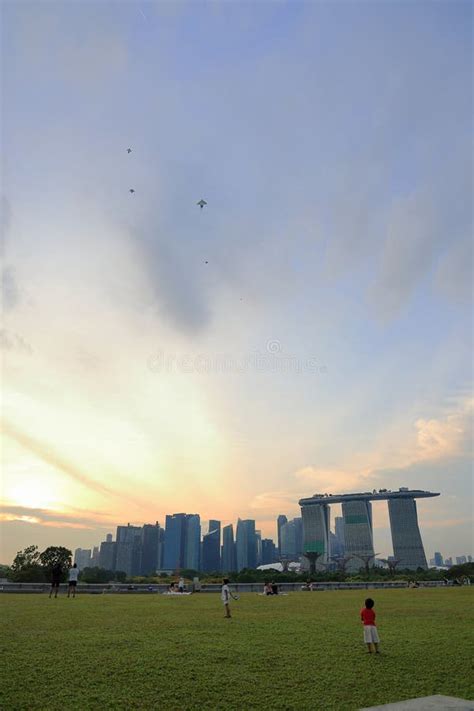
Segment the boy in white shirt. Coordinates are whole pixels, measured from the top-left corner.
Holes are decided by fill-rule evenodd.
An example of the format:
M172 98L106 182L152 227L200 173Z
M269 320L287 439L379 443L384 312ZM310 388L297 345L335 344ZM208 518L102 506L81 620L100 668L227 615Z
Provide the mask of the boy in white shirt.
M71 590L73 594L73 598L75 598L77 582L78 580L79 570L76 563L74 563L73 567L69 568L68 579L68 592L67 596L69 599Z
M230 604L231 593L229 587L229 579L223 579L223 584L221 590L221 599L224 606L225 614L225 618L231 618L230 607L229 602Z

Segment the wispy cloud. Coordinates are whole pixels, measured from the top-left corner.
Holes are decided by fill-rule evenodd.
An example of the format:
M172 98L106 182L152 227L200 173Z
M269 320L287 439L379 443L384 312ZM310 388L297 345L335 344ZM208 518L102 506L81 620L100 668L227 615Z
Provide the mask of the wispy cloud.
M0 505L0 520L9 521L20 521L54 527L93 529L100 527L110 527L110 517L108 513L97 514L97 512L82 511L78 510L62 511L30 507L6 505Z
M74 480L89 489L103 495L110 496L123 500L125 496L131 502L146 507L149 503L136 497L128 495L123 491L116 490L96 480L89 476L79 467L57 452L53 446L45 442L40 441L31 435L24 432L11 423L4 419L2 422L2 430L10 437L22 446L45 462L60 470Z

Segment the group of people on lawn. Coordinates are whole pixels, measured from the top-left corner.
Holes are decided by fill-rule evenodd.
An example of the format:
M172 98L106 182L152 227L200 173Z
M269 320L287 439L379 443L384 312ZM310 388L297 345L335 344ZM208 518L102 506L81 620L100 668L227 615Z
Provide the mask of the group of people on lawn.
M58 593L63 571L62 566L58 563L53 566L51 576L51 587L49 595L50 599L54 591L54 597L57 598ZM75 598L77 582L79 574L79 570L76 563L68 568L68 588L67 597L69 598L72 592L72 597Z

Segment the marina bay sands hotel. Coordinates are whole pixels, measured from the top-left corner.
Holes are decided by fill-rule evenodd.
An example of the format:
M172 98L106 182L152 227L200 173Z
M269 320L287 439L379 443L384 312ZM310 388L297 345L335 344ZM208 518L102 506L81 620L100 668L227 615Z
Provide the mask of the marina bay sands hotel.
M377 491L340 495L316 494L309 498L304 498L299 501L302 513L303 525L303 544L304 552L320 553L319 563L327 563L331 557L330 542L330 504L342 503L342 508L345 555L351 558L347 567L354 569L362 566L362 560L375 557L373 538L372 511L372 501L387 500L389 513L394 556L399 562L399 567L408 569L427 568L427 563L420 532L415 499L439 496L439 494L420 490L411 490L403 487L396 491L381 489Z

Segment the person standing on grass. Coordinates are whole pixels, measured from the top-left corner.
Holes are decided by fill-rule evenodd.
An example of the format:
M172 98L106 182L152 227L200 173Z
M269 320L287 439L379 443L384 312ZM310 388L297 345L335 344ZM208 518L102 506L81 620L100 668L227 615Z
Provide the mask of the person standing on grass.
M225 614L225 618L231 618L230 607L230 601L231 593L229 587L229 579L223 579L223 584L221 590L221 599L224 606Z
M360 614L361 620L364 626L364 641L367 645L368 649L368 653L372 653L372 646L375 650L375 653L380 653L378 646L380 642L377 629L375 622L376 615L374 609L374 603L373 599L369 598L365 600L365 607L362 609Z
M53 590L55 590L55 594L54 597L57 598L58 593L62 575L62 568L60 564L56 563L52 569L51 574L51 587L49 595L49 598L51 598Z
M185 582L183 577L180 577L179 580L178 586L178 590L181 594L182 593L184 592Z
M79 570L75 562L74 565L69 569L68 582L68 592L67 597L69 598L72 590L73 595L72 595L75 599L77 582L78 580Z

